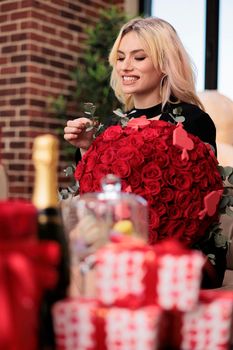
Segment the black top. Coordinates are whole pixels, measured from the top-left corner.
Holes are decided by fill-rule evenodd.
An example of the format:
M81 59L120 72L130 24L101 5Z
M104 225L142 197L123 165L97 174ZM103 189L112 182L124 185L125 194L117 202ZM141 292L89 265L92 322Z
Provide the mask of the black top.
M212 120L208 114L195 105L183 102L178 103L167 103L163 109L161 104L145 109L133 109L127 113L127 117L137 118L144 115L149 119L160 115L159 120L166 121L176 125L178 121L182 121L186 131L200 138L202 141L211 145L217 155L216 142L216 129ZM202 288L216 288L221 286L223 280L226 267L226 260L227 246L225 245L221 247L216 247L214 235L213 235L207 240L196 243L194 248L202 251L206 256L210 257L208 264L207 262L208 267L205 271L202 283ZM113 116L105 122L105 128L119 123L119 117ZM77 148L76 155L76 162L78 162L81 158L80 150Z

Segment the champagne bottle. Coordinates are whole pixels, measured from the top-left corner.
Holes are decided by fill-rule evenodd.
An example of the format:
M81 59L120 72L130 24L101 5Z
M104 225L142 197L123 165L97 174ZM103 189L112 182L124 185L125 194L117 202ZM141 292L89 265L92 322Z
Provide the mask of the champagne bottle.
M58 268L59 276L57 286L52 290L45 293L41 308L39 337L39 350L50 350L55 349L55 341L52 318L51 310L53 303L66 297L68 286L70 281L69 264L69 255L68 244L62 225L62 217L59 208L57 185L57 168L59 151L59 144L56 137L48 134L36 137L34 141L33 150L33 159L35 170L35 181L32 201L38 210L38 229L39 239L44 240L51 240L56 241L60 244L61 252L61 259Z

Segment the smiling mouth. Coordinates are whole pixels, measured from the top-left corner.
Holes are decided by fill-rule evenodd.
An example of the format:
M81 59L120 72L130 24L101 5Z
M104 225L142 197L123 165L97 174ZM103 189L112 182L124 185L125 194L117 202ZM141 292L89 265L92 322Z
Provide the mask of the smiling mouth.
M132 83L136 82L139 78L135 76L122 76L123 83Z

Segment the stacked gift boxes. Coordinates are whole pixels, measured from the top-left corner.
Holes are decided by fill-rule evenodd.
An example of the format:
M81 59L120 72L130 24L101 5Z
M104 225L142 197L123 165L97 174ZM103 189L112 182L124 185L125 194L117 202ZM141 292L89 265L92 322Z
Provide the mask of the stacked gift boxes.
M183 248L178 242L166 241L153 247L136 240L128 238L116 243L110 243L96 253L95 275L96 295L93 299L80 297L69 299L56 303L53 309L53 313L57 350L152 350L161 349L198 350L220 350L228 349L230 339L233 308L233 292L200 290L200 282L205 259L201 253Z

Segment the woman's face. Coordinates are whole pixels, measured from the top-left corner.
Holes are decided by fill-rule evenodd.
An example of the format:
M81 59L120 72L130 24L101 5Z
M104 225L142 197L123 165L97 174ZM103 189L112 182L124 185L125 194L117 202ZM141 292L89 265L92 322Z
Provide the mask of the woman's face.
M122 90L125 94L131 94L136 101L142 98L147 100L147 103L152 105L160 102L160 82L162 77L162 73L154 67L152 60L145 51L141 41L138 37L135 32L131 31L122 37L118 50L116 69L120 82Z

